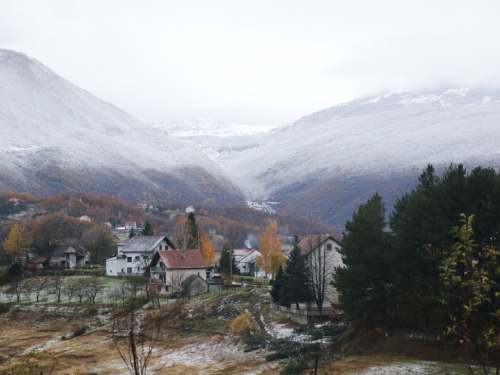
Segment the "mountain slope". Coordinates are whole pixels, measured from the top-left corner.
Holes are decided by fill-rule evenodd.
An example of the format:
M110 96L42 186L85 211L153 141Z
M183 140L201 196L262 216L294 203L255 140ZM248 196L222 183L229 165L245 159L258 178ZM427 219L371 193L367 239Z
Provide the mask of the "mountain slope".
M96 193L103 192L134 200L142 197L152 199L172 199L203 202L231 203L240 202L242 198L237 188L221 174L220 168L189 143L180 141L140 122L122 110L93 96L60 77L37 61L17 52L0 49L0 125L2 132L0 139L0 186L6 189L24 190L38 194L50 194L62 191L88 190ZM212 193L215 189L219 192L215 197Z
M268 199L281 202L280 211L328 223L339 230L355 209L375 192L382 194L390 208L396 197L414 186L420 172L431 162L439 171L451 163L463 163L468 166L482 165L498 168L500 159L500 91L481 88L435 88L416 92L400 92L360 99L324 110L305 117L292 124L260 134L217 139L191 138L194 143L220 165L234 181L246 181L241 187L250 199Z

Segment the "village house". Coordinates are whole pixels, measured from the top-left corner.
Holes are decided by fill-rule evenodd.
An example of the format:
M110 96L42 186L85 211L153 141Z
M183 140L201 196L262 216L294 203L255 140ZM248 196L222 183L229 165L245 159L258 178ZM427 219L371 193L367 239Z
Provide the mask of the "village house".
M204 292L208 290L208 285L206 282L206 263L203 256L199 250L173 250L171 251L158 251L153 258L151 264L150 272L152 283L157 286L161 294L182 291L189 287L190 293L198 294L200 282L197 277L190 276L198 276L206 283Z
M87 252L86 252L76 244L72 244L68 242L52 246L47 252L42 255L49 258L48 265L49 263L49 267L72 268L78 267L82 267L90 263L90 258ZM44 267L47 263L47 260L43 261Z
M151 260L158 251L171 250L176 249L173 244L166 236L135 236L117 244L117 254L106 260L106 275L111 276L134 276L143 275L149 266Z
M338 294L334 287L331 285L332 277L335 267L343 266L341 256L337 250L341 247L340 243L330 235L308 235L299 242L299 246L303 255L305 256L309 269L309 271L312 275L311 279L315 280L310 287L320 288L324 288L324 300L322 308L324 312L332 311L331 303L338 301ZM300 309L311 310L319 309L313 301L312 303L299 305Z
M234 249L233 254L235 258L235 262L239 270L241 275L248 276L252 276L254 277L258 275L259 269L257 266L257 259L263 255L258 250L245 248L246 249Z

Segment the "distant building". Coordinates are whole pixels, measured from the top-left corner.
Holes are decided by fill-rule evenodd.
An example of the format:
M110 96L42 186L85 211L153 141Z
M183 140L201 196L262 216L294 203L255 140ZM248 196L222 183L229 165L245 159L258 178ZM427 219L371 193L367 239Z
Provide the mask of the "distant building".
M258 250L254 249L234 249L233 252L235 258L235 262L239 270L241 275L252 276L257 276L259 272L259 269L257 265L257 259L263 255Z
M89 216L85 215L82 216L78 219L82 222L90 222L91 220Z
M200 251L196 250L186 250L158 251L153 258L150 270L151 278L153 285L156 285L161 293L182 291L188 286L193 292L195 289L191 283L199 276L202 280L206 281L206 263ZM187 280L191 280L186 287ZM206 284L206 291L208 291L208 284ZM196 285L199 285L199 280Z
M151 260L158 251L171 250L175 248L172 242L166 236L136 236L117 243L117 255L106 260L106 275L111 276L132 276L143 275L146 269L149 267Z
M185 212L188 213L195 212L195 208L191 205L187 207L186 206Z

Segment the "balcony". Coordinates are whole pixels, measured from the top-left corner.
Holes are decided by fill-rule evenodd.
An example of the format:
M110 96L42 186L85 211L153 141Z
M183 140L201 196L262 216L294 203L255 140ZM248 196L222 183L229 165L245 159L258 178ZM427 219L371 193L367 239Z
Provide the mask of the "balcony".
M165 272L165 267L150 267L150 271L151 273L156 272Z

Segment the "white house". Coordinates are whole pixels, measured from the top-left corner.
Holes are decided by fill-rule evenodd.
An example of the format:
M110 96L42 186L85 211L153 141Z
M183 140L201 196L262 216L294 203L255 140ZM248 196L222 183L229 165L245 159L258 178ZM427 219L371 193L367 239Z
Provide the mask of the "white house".
M305 256L311 276L309 282L309 286L313 289L313 293L319 294L324 287L324 298L322 306L322 311L332 311L331 303L338 301L338 294L334 287L330 284L335 267L343 266L341 256L337 250L341 248L340 243L330 235L308 235L299 242L299 246L303 255ZM300 309L314 310L318 308L314 302L311 304L305 304L299 305Z
M171 251L158 251L153 258L151 264L150 272L152 283L157 286L161 293L177 291L182 291L185 287L187 280L195 279L190 276L198 276L205 281L206 279L206 263L203 256L199 250L175 250Z
M258 250L254 249L249 249L234 249L233 252L235 258L235 262L238 267L240 271L241 275L250 276L257 276L259 269L257 266L257 259L263 255Z
M106 274L109 276L133 276L142 275L147 267L149 267L151 260L158 251L171 250L175 249L173 244L166 236L136 236L127 240L117 243L117 255L106 260Z

